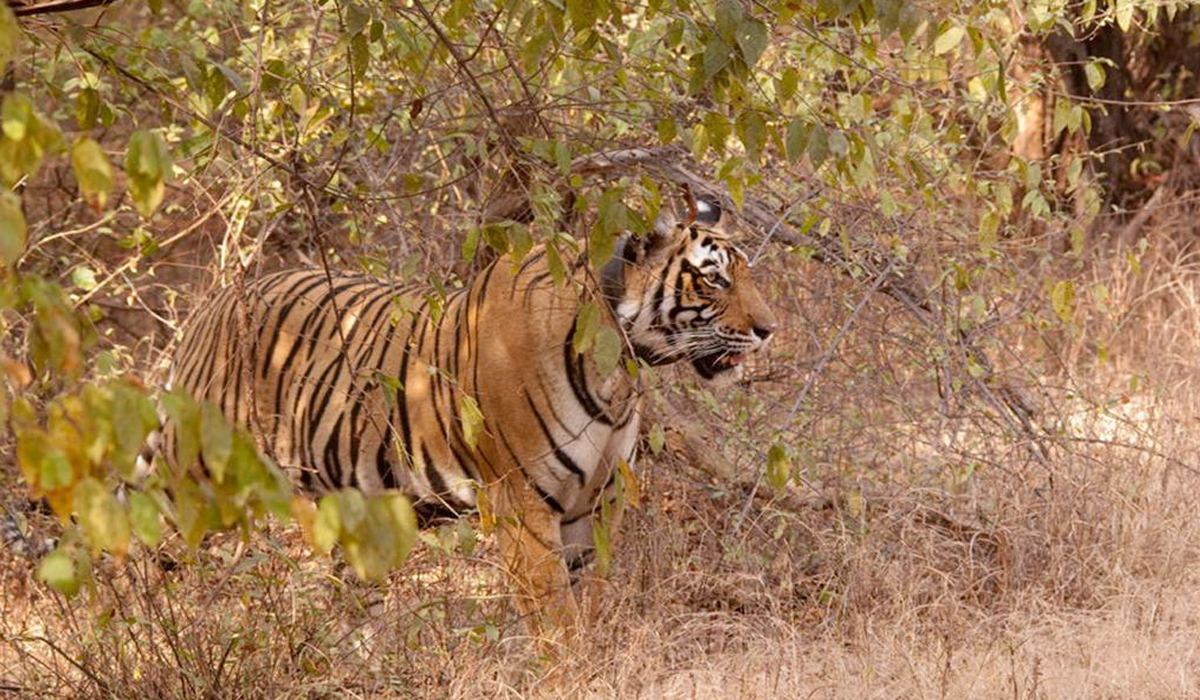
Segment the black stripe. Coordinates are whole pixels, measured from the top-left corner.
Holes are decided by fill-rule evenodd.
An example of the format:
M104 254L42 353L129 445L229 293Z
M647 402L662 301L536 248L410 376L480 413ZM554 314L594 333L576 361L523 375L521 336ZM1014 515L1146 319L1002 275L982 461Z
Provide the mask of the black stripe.
M209 356L215 352L215 348L210 348L210 352L202 355L202 350L210 347L211 329L218 321L221 298L218 296L216 305L202 311L191 319L180 350L180 355L173 364L173 388L186 390L194 395L194 383L202 366Z
M312 364L313 352L327 316L333 316L332 306L325 303L330 296L352 286L351 283L346 285L328 290L325 295L316 300L310 300L312 307L305 316L296 332L292 345L277 374L275 394L274 418L271 433L276 434L284 412L283 389L285 378L290 374L295 376L293 383L303 381L304 375L293 364L310 331L310 326L314 319L318 319L317 327L311 334L306 359ZM287 323L285 314L290 315L292 305L303 297L295 297L279 313L279 325ZM324 278L316 275L314 270L315 282L303 291L305 295L317 286L325 282ZM293 435L298 435L300 431L293 429Z
M611 421L600 406L596 402L587 386L586 378L583 374L582 355L576 358L573 347L573 338L576 331L577 321L572 324L563 345L564 365L571 389L577 401L583 408L589 417L600 422L605 425L611 425ZM579 359L578 367L574 360Z
M270 368L270 360L273 355L286 319L290 313L292 306L296 303L315 287L325 281L323 276L316 276L313 271L303 275L298 275L294 284L288 289L281 292L276 298L288 298L285 303L274 316L275 324L269 341L262 356L262 367L260 373L261 378L265 380ZM270 286L259 291L268 309L266 313L269 317L272 300L266 298L271 290ZM299 292L295 291L307 281L313 282ZM286 363L280 370L285 369Z
M534 276L526 287L523 294L523 304L528 306L530 302L530 298L533 293L537 291L542 282L551 276L550 271L544 271Z
M482 312L488 289L488 285L491 277L495 270L496 264L495 262L487 268L480 281L475 287L478 291L474 305L478 309ZM478 372L480 363L480 359L477 351L473 358L472 365L472 386L477 388L479 386L478 379ZM481 313L476 315L481 316Z
M451 417L458 415L458 392L463 390L458 359L462 353L462 328L468 316L470 293L463 294L460 288L451 304L457 302L454 326L454 345L450 352L451 377L455 377L449 391ZM463 469L472 478L479 482L479 468L475 462L474 455L478 454L464 442L461 430L451 431L450 446ZM467 352L467 361L479 361Z
M308 431L306 442L309 459L317 457L314 451L319 432L331 407L330 399L344 371L352 375L353 371L348 354L352 348L350 341L356 330L363 324L356 324L347 337L345 344L340 341L340 326L344 317L359 299L375 290L369 287L355 293L335 310L343 315L331 314L334 318L329 340L335 346L329 359L316 382L308 403L317 410L311 411L307 427ZM325 455L329 453L329 442L323 451ZM316 344L315 339L311 346L315 349ZM323 394L318 396L323 389Z
M464 390L461 378L459 360L463 346L462 331L467 319L471 294L469 290L459 290L451 303L459 303L455 310L454 333L454 345L451 351L450 365L453 382L448 391L451 420L459 415L458 394ZM461 430L449 430L450 443L452 451L464 472L478 482L482 480L475 457L483 458L481 454L466 444ZM468 363L479 361L472 356L467 348Z
M377 377L374 373L362 380L357 391L352 391L349 398L351 404L350 419L351 432L350 437L350 458L353 464L357 463L359 451L362 445L362 438L367 426L364 420L360 426L360 415L367 401L367 392L377 384ZM377 339L380 321L384 312L391 308L393 297L390 289L386 289L374 303L383 302L368 321L364 321L372 336L372 341ZM365 356L358 364L364 359L368 365L378 366L379 362L371 362L374 351L380 344L367 341L363 343L366 348ZM395 324L389 323L388 338L394 332ZM357 469L353 478L357 481ZM365 311L370 312L370 303Z
M584 485L586 478L585 474L576 463L554 439L552 434L526 389L525 398L533 414L556 458L560 465L577 478L581 487Z
M390 427L384 432L381 438L376 457L376 470L385 489L398 489L400 485L395 473L392 463L388 456L389 451L392 446L393 433ZM404 397L399 397L401 401Z
M337 453L337 441L341 428L341 422L340 418L334 421L334 426L324 448L323 461L323 471L335 488L341 486L343 472L340 461L340 457ZM313 438L315 439L315 432Z
M422 311L427 304L423 300L421 305L412 312L413 320L405 344L398 376L401 388L406 393L402 396L398 395L397 408L400 416L402 448L401 459L405 460L408 464L412 464L413 460L411 433L407 404L408 400L406 389L408 382L408 370L409 358L412 351L417 324L422 320Z
M555 498L546 492L540 485L533 481L530 481L538 495L557 513L561 515L565 512L564 508L558 502Z
M560 521L560 526L567 526L579 521L584 518L592 515L592 510L585 510L579 514L568 519Z
M440 473L435 467L427 446L423 441L421 447L421 453L424 464L426 476L432 494L440 498L446 494L448 490L445 481Z
M546 256L546 250L543 248L529 254L521 264L512 279L510 294L515 295L519 279L528 269L531 266Z
M442 366L442 337L444 333L444 326L450 313L450 305L454 303L455 298L451 298L433 331L434 335L433 362L432 366L435 370L432 375L433 388L432 401L434 413L441 434L459 468L459 473L468 476L473 476L467 465L469 461L452 432L451 426L443 415L443 410L448 402L455 412L451 414L450 421L457 415L457 408L453 401L453 386L446 387L449 383L446 377L446 371ZM457 346L450 348L451 353L457 353Z
M665 280L660 278L656 287L652 303L652 313L650 329L658 329L662 327L661 314L664 298Z
M560 515L566 511L559 502L554 497L544 490L540 484L531 476L509 443L506 436L503 432L498 432L499 436L504 447L524 477L527 483L531 485L535 491L550 508Z
M224 329L226 325L226 315L227 305L222 305L216 309L211 332L205 334L205 340L211 339L212 344L209 354L201 366L199 373L194 376L189 387L196 399L203 399L209 396L214 368ZM232 306L232 294L228 294L225 301Z

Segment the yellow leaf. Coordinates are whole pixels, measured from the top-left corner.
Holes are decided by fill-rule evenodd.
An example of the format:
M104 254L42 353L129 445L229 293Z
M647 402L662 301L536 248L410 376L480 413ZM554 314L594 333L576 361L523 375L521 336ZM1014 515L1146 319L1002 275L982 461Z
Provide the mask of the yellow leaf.
M626 502L629 507L636 508L640 502L640 484L636 475L626 460L623 459L619 461L618 468L622 480Z
M1114 10L1116 21L1120 29L1124 32L1128 32L1132 24L1133 13L1135 8L1132 0L1116 0Z
M942 55L958 47L964 35L965 31L963 27L959 26L951 26L941 33L936 39L934 43L934 55Z
M1053 309L1055 312L1064 323L1069 323L1073 320L1074 314L1075 290L1073 283L1068 280L1060 280L1053 288L1051 292L1051 300Z
M27 230L20 199L11 192L2 192L0 196L0 266L7 266L13 264L20 256L25 246L27 235Z
M89 138L83 138L76 143L72 150L72 165L82 196L90 201L94 201L98 207L104 207L113 184L113 168L107 157L97 142Z
M477 403L473 397L463 395L460 400L459 411L462 430L464 440L471 449L476 447L484 425L483 415Z

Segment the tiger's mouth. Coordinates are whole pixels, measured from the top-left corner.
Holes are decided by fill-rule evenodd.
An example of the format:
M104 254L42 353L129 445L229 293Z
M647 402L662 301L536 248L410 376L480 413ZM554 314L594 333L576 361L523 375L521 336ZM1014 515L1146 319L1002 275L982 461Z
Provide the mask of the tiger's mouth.
M740 369L742 364L747 359L747 354L727 351L718 351L718 352L694 358L691 361L698 374L707 381L732 371Z

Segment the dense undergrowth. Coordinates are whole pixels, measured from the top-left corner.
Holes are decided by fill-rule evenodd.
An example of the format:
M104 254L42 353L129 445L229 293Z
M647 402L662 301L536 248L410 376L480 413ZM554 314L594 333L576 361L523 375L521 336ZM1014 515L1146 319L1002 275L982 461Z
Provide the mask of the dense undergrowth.
M815 5L718 3L160 3L23 17L18 50L5 89L0 211L0 397L2 501L35 533L66 531L56 567L0 554L0 689L34 697L1182 697L1199 684L1197 597L1196 357L1200 357L1200 273L1192 241L1197 166L1186 59L1169 54L1195 10L1146 4L822 3ZM492 541L470 520L421 533L421 543L385 583L385 611L346 565L315 550L289 516L287 496L266 489L256 506L183 521L162 482L153 507L79 496L79 481L115 487L141 436L106 428L102 458L68 447L100 440L60 406L99 390L113 426L144 418L181 324L215 287L296 263L346 267L443 290L460 284L491 257L544 241L565 251L578 239L600 259L615 235L676 194L679 182L701 183L741 213L756 278L781 318L781 331L738 387L710 388L684 369L665 369L651 385L639 483L608 573L586 583L587 634L557 659L538 658L513 610ZM1129 123L1156 138L1115 147L1093 141L1119 111L1104 87L1122 81L1122 98L1155 102ZM670 167L591 168L595 152L669 146ZM1116 31L1136 60L1120 65L1096 46ZM27 505L30 493L47 493L60 518ZM1064 63L1063 36L1089 50Z

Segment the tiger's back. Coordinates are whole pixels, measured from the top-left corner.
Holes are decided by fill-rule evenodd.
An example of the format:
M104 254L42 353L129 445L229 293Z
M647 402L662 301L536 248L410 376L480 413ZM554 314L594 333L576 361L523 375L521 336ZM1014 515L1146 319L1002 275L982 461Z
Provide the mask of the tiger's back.
M477 486L505 475L509 462L524 465L525 476L555 510L570 516L588 508L575 491L594 484L593 473L611 431L628 427L635 415L632 392L604 386L573 351L571 332L579 302L573 290L554 287L539 250L514 271L507 262L489 267L475 283L446 297L435 309L429 297L357 275L327 274L318 268L275 273L245 286L224 289L192 319L176 356L171 381L256 432L266 451L301 483L317 491L353 485L368 491L396 488L414 496L426 510L462 511L475 505ZM484 431L469 444L462 421L464 402L478 407ZM632 460L631 447L612 457Z

